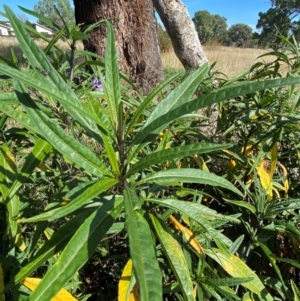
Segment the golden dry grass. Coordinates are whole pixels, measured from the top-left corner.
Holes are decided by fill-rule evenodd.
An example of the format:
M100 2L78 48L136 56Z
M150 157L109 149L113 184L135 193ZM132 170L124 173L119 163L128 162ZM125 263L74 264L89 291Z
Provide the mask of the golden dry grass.
M214 46L204 46L204 50L210 62L210 63L217 62L214 70L222 72L229 78L250 67L256 62L259 56L266 52L266 50L245 48L238 48L212 45ZM11 55L12 47L19 56L21 52L20 49L15 38L11 37L6 37L0 36L0 55L10 59ZM162 61L165 69L179 70L184 68L172 50L168 52L162 53ZM69 48L66 42L59 41L57 45L67 51ZM42 49L47 45L43 40L37 40L36 42ZM271 61L272 57L266 57L264 58L260 58L261 61ZM77 49L83 49L82 43L77 43Z
M250 67L257 61L272 61L272 57L266 57L258 59L257 58L268 51L261 49L243 48L239 48L220 46L204 46L204 51L210 63L217 62L217 63L214 69L225 74L229 78ZM164 68L177 70L184 69L181 63L178 59L173 51L170 51L162 54L162 59Z
M15 37L10 37L0 36L0 55L5 57L6 58L10 58L11 56L11 48L15 51L18 56L21 52L20 48ZM67 43L61 40L59 40L56 44L56 45L64 50L69 50L70 48ZM41 39L36 39L38 40L35 40L38 46L42 48L42 49L46 47L47 43ZM82 50L83 48L82 42L77 44L77 49L78 49Z

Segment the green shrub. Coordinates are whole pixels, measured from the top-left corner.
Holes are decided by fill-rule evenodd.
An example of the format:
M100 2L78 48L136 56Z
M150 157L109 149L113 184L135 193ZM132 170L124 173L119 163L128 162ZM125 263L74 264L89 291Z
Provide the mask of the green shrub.
M292 145L293 151L297 150L299 92L297 88L300 78L291 71L286 78L277 78L268 68L258 71L259 66L240 77L221 83L219 89L213 86L209 66L205 64L182 77L182 73L172 75L146 96L142 96L137 88L123 75L119 73L112 25L106 21L108 31L105 59L91 53L76 51L75 42L87 36L74 29L70 38L71 56L56 47L54 42L68 29L64 28L51 40L44 51L38 48L11 10L4 6L28 65L21 68L14 61L2 60L0 64L1 85L5 86L0 95L0 129L1 137L0 152L1 231L2 235L0 263L2 297L12 300L51 300L65 288L80 300L86 300L91 296L100 300L125 299L128 294L139 294L139 300L220 300L297 298L299 294L295 278L289 283L281 272L279 262L299 268L297 261L299 207L296 198L288 198L286 163L280 161ZM201 117L198 110L218 106L217 134L209 140L201 131ZM280 234L293 244L293 256L275 256L274 239ZM97 286L88 279L92 273L99 282ZM291 131L296 136L282 139L283 134ZM80 65L75 62L76 56L83 56ZM93 71L92 75L85 71L87 65ZM263 163L270 162L270 173Z

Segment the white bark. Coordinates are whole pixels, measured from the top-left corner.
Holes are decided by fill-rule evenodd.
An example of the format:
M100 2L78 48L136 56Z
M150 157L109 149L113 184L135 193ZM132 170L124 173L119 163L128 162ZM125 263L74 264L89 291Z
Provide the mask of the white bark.
M204 52L198 37L198 35L193 22L190 17L186 7L181 0L153 0L153 3L169 35L173 45L174 50L177 56L185 68L194 67L199 66L208 61L208 60Z

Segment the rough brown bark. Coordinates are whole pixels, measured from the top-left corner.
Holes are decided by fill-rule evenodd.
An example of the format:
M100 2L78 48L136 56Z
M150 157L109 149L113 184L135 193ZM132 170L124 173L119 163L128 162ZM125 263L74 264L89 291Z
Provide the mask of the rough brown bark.
M111 19L115 30L117 51L119 56L119 64L121 71L130 76L131 80L139 84L145 94L148 92L160 82L163 78L163 70L160 53L157 35L157 28L152 0L74 0L76 23L88 25L96 22L102 19ZM106 30L105 26L100 26L91 32L88 41L84 43L86 49L102 56L104 55L105 48Z
M177 56L185 68L194 67L199 66L208 61L200 42L198 36L195 26L189 15L186 7L181 0L153 0L154 5L170 37L175 52Z

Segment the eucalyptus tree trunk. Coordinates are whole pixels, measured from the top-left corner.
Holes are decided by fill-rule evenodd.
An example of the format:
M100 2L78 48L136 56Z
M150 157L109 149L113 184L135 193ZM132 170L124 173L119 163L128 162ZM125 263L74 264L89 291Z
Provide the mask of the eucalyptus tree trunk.
M198 36L195 26L193 22L190 17L186 7L181 0L153 0L154 5L170 37L175 52L177 56L185 68L194 67L199 66L208 61L200 42Z
M76 24L90 25L102 19L110 19L115 29L116 43L121 71L127 74L133 82L136 82L142 89L144 93L147 93L163 80L163 71L157 33L157 27L152 0L92 0L88 1L84 0L74 0ZM106 29L104 24L91 31L89 35L89 40L84 42L84 46L88 50L103 56L105 51Z

